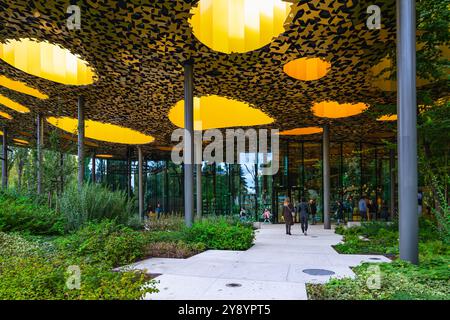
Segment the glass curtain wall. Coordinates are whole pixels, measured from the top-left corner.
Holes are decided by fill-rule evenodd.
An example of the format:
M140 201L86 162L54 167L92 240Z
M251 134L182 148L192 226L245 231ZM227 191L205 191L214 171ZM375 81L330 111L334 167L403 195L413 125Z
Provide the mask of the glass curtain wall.
M323 220L322 167L322 146L320 142L284 140L280 141L279 171L274 175L263 175L263 154L248 154L249 161L241 164L230 164L224 163L212 164L202 163L202 174L203 215L239 215L240 208L244 208L249 216L259 220L266 207L273 213L273 222L282 222L282 208L284 199L288 196L295 205L304 197L308 200L315 200L318 208L317 221ZM330 164L331 208L333 213L337 210L336 201L341 200L344 204L346 220L359 220L358 203L361 196L366 196L372 207L372 219L383 219L383 210L389 209L391 184L390 173L389 149L383 145L374 145L366 143L342 142L332 141L330 145ZM144 170L145 206L154 210L159 202L163 212L167 214L183 214L183 187L183 166L167 161L145 161ZM98 183L104 184L115 190L127 190L127 161L96 159L96 178ZM132 161L131 170L132 196L137 196L137 161ZM92 167L87 160L87 180L90 180ZM270 152L266 157L271 160ZM332 214L332 220L336 217Z

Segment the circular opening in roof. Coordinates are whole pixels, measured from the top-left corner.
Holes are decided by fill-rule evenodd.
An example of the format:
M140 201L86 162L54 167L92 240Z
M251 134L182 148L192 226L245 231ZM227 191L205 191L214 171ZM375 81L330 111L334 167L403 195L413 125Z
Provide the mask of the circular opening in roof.
M376 120L379 121L397 121L397 115L385 115L380 117Z
M269 124L275 121L262 111L252 107L247 103L214 95L198 97L194 97L194 130L201 130L243 126L253 126ZM180 100L169 112L169 120L175 125L184 129L184 100Z
M5 96L1 94L0 95L0 105L2 105L17 112L22 113L29 113L30 111L30 109L23 105L12 100Z
M70 52L71 51L45 41L41 42L27 38L23 38L19 40L9 40L5 43L0 43L0 58L17 69L41 78L68 85L88 85L93 83L95 74L92 68L86 62Z
M122 127L117 125L90 120L85 120L85 137L91 139L114 143L136 145L152 143L155 139L151 136L139 132L129 128ZM62 117L58 118L54 117L50 117L46 119L50 124L72 134L77 134L78 122L76 118Z
M200 0L197 5L191 9L192 16L189 21L193 29L193 33L198 40L213 50L229 54L233 52L240 53L252 51L260 48L270 43L272 39L285 31L284 26L286 19L289 15L292 3L281 0Z
M322 269L305 269L301 272L308 274L308 275L317 276L328 276L333 275L336 273L330 270Z
M303 128L299 128L283 131L278 134L283 135L292 136L299 135L308 135L321 133L323 132L323 128L317 127L307 127Z
M0 117L10 120L12 119L12 116L7 113L0 111Z
M322 78L328 73L331 68L331 64L328 62L319 58L301 58L289 62L284 65L283 70L287 75L298 80L309 81L317 80Z
M312 108L312 110L315 116L325 118L342 118L354 116L360 114L365 111L368 107L368 105L361 103L351 104L353 103L345 103L341 104L337 102L333 101L322 101L324 102L315 103Z

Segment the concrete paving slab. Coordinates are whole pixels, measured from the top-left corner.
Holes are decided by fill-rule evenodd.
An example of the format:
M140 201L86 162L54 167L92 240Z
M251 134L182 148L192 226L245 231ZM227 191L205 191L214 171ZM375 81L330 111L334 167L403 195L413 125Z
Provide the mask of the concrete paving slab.
M237 300L244 299L257 299L261 300L280 299L306 299L306 283L325 283L332 278L356 277L351 268L363 262L389 262L388 257L373 255L343 255L336 252L331 246L342 241L342 236L335 234L333 230L324 230L322 225L310 226L308 236L301 235L295 228L293 236L284 235L284 225L263 225L261 229L256 231L256 238L254 246L246 251L209 250L187 259L148 259L132 265L129 267L140 269L148 269L150 273L163 274L155 279L161 282L157 285L161 292L145 298L150 299L182 299L186 300L209 299ZM330 271L334 274L320 275L314 270L308 274L304 272L306 269L321 269ZM235 282L237 286L226 286Z

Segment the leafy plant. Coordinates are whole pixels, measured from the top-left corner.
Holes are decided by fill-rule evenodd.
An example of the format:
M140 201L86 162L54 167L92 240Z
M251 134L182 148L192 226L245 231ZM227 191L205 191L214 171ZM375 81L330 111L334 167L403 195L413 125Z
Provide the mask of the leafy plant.
M246 250L252 246L254 238L254 233L253 229L238 223L234 224L228 223L226 219L217 219L211 220L205 219L194 223L192 227L185 230L187 241L193 243L204 243L208 249L237 250Z
M201 243L188 243L178 240L179 241L167 242L152 242L146 245L145 250L145 256L149 257L170 258L187 258L197 254L203 252L206 248L205 244Z
M4 193L0 193L0 231L17 232L26 232L43 235L60 234L63 232L63 224L62 217L56 211L44 206L37 204L27 197Z
M98 222L104 219L112 220L125 225L136 225L136 213L134 200L129 200L124 192L120 191L112 191L98 184L86 184L79 191L76 185L71 185L63 194L59 200L60 209L64 217L66 230L75 230L79 228L84 224L88 222Z
M88 263L103 264L111 268L128 264L134 262L139 258L143 257L144 250L145 238L142 232L138 232L112 221L105 220L100 223L89 223L79 230L66 237L57 240L56 243L69 259L75 257L78 259L82 258L84 262Z

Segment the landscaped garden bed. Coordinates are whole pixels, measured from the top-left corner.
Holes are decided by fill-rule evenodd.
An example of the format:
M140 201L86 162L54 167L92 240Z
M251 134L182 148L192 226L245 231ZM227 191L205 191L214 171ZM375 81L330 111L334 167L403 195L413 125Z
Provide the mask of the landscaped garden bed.
M393 262L376 264L365 263L352 269L356 275L356 279L332 279L326 284L307 284L308 299L319 300L351 300L356 299L369 300L428 299L450 299L450 247L443 236L439 233L434 222L423 217L420 221L420 262L419 266L398 260L398 224L389 225L375 222L362 224L362 226L349 228L341 227L336 228L336 233L344 235L344 242L333 247L341 254L378 254L387 255L393 258ZM371 283L379 278L379 286L372 287ZM378 265L379 269L373 267Z
M147 293L157 292L156 282L152 280L156 275L139 271L131 271L113 272L115 268L125 266L145 258L153 257L176 258L186 258L208 249L241 250L247 249L253 244L254 230L250 226L232 218L206 218L195 222L192 228L186 228L181 217L164 217L157 221L151 221L148 228L136 222L135 215L131 213L131 205L121 197L107 196L107 190L101 190L105 195L100 197L101 205L89 193L99 191L97 187L86 186L92 189L76 197L72 194L63 200L67 202L58 209L48 207L38 199L7 193L0 193L0 278L0 299L139 299ZM78 270L80 276L79 287L74 289L67 285L76 274L72 270ZM109 208L118 206L130 212L114 211L117 217L111 216Z

